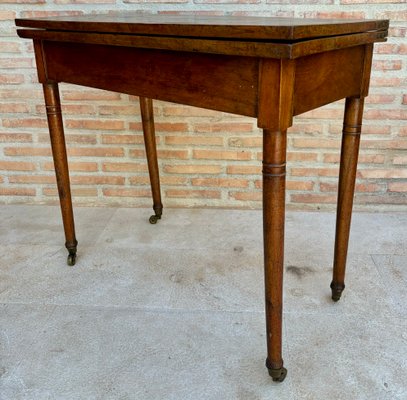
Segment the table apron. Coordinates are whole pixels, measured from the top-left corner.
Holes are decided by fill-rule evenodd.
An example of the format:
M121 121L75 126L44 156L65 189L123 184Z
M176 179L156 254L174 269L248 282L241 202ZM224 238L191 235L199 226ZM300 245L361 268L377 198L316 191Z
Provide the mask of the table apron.
M367 45L362 45L305 56L289 62L294 66L290 69L292 77L285 79L283 65L286 61L279 59L268 59L253 57L126 47L41 40L35 42L35 48L39 78L42 83L53 81L70 83L160 100L210 109L257 118L259 127L274 130L285 129L291 126L292 116L297 115L343 98L362 95L363 80ZM275 113L285 106L286 123L281 123L280 116ZM282 102L282 84L284 80L284 91L293 94ZM266 62L270 67L264 68Z
M101 45L43 41L42 48L46 80L76 84L161 100L211 109L242 115L255 117L257 113L258 73L259 58L250 57L219 55L203 53L182 52Z

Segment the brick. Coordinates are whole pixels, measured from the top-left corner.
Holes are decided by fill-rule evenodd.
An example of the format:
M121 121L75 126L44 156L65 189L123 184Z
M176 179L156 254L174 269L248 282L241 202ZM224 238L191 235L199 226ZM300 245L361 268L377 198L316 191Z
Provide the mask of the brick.
M0 188L0 195L3 196L34 196L36 195L36 191L35 189L27 188L12 188L2 187L4 188Z
M119 189L107 188L103 189L103 196L114 197L132 197L130 198L139 197L145 197L150 198L151 194L150 190L144 189L143 190L137 189Z
M318 155L318 153L307 153L295 151L296 152L290 151L287 155L287 161L291 162L302 161L317 161ZM259 152L257 155L257 160L261 161L262 159L263 161L263 152Z
M326 139L306 138L296 138L291 140L294 147L299 148L308 148L321 149L334 148L339 149L340 147L340 140L336 139Z
M340 0L341 4L364 4L368 3L369 4L376 4L395 3L405 3L405 0Z
M399 136L407 136L407 126L401 126L399 129Z
M260 3L261 0L194 0L194 3L197 4L256 4Z
M365 164L363 163L372 164L383 164L385 160L385 158L383 154L360 154L358 160L358 164ZM324 163L339 163L340 161L340 154L338 153L336 154L324 154L323 159Z
M41 18L45 17L62 16L69 16L82 15L84 11L22 11L19 15L23 18Z
M382 149L386 150L393 149L407 149L407 140L368 140L364 139L366 140L362 140L362 148L367 149Z
M227 174L249 175L257 175L261 174L261 169L262 171L261 165L252 166L246 165L231 165L227 167Z
M101 136L102 142L104 144L144 144L144 139L142 135L120 135L118 134L110 135L105 134ZM158 137L155 142L160 142L158 141L160 140L157 141Z
M187 165L181 164L183 165L164 165L163 172L169 173L192 174L219 174L221 171L221 167L217 165Z
M379 179L383 178L394 179L400 179L407 178L407 169L364 169L358 171L358 177L366 179Z
M315 184L311 181L297 181L287 180L286 183L286 189L288 190L295 191L293 190L302 191L306 191L313 190ZM256 179L255 184L256 189L262 189L263 185L262 184L262 180L257 180Z
M388 204L401 205L405 206L407 204L407 200L405 194L398 195L400 196L389 193L385 195L380 195L376 194L372 195L360 195L356 197L356 203L365 205L368 204L376 204L382 206Z
M379 94L370 94L366 99L366 104L389 104L393 102L394 102L395 98L396 98L395 95Z
M157 151L158 159L188 159L189 155L187 150L159 150ZM146 158L146 154L144 150L138 149L132 149L129 153L130 157L141 158Z
M109 100L120 100L120 94L118 93L100 90L92 90L89 89L85 90L62 90L62 100L71 100L75 101L80 100L90 100L94 101L98 100L102 101Z
M331 19L329 18L338 19L364 19L365 17L365 13L361 11L329 11L331 12L323 11L307 11L309 12L304 12L304 18L316 18Z
M0 113L29 113L30 109L26 104L16 103L0 103Z
M204 159L227 160L251 160L252 152L242 151L228 151L206 150L193 150L193 158L198 159Z
M155 122L155 131L158 132L184 132L188 131L188 124L184 123L165 123ZM142 131L142 124L140 123L130 123L129 126L131 130L133 130Z
M230 197L236 200L243 201L262 201L262 192L239 192L235 191L237 192L229 192L229 197Z
M389 135L391 132L391 127L388 125L369 125L363 124L362 127L362 137L365 135ZM330 124L332 125L329 125L329 133L336 134L340 134L341 136L343 124L334 125Z
M370 86L373 87L390 87L390 88L402 86L403 82L401 78L393 77L384 77L380 76L380 77L373 76L370 81Z
M319 119L342 119L343 115L343 109L332 109L324 107L325 108L321 108L306 112L301 115L302 118Z
M20 43L16 42L12 42L2 41L1 47L2 49L2 53L20 53L21 51Z
M395 156L393 159L393 164L394 164L398 165L396 164L406 165L407 167L407 155L405 156Z
M3 124L4 127L15 128L45 128L47 127L47 123L45 119L35 118L29 118L9 119L6 118L2 120Z
M266 0L266 3L269 4L333 4L333 0Z
M403 105L407 105L407 95L405 95L407 94L403 95L402 99L402 103Z
M398 53L399 49L400 46L398 44L390 43L377 43L376 45L375 43L374 52L376 54L394 54Z
M263 17L267 16L272 17L293 18L295 14L294 11L282 10L278 10L280 9L274 10L275 9L269 10L269 9L266 11L262 11L258 12L252 11L235 11L231 12L231 15L242 16L258 16Z
M14 11L10 11L0 10L0 21L3 20L12 20L16 17L16 13Z
M167 3L171 4L172 3L185 3L189 1L187 0L150 0L149 3L163 3L163 4ZM124 3L132 4L135 3L145 3L145 0L123 0Z
M12 100L15 99L29 99L29 100L41 98L42 100L42 91L23 89L25 90L17 89L19 90L13 89L8 89L0 88L0 99Z
M100 130L124 130L124 122L117 120L80 120L76 119L74 120L66 120L65 124L67 128L74 129L79 129Z
M336 200L336 195L318 194L313 194L309 193L311 194L291 194L290 198L292 203L305 203L310 204L308 203L319 204L328 203L335 204L337 199Z
M407 21L407 10L403 10L405 11L387 11L377 12L376 14L376 18L390 19L392 22L395 21Z
M69 133L65 135L66 142L69 144L73 143L74 144L96 144L97 142L96 135L90 134L83 135L79 134L73 134L69 132ZM49 140L49 136L48 134L48 138Z
M100 106L99 107L99 111L100 115L127 115L138 116L140 113L140 108L132 105L102 105Z
M188 136L182 135L184 136L165 136L165 144L170 145L214 145L219 146L223 145L223 137L216 137L210 136L212 137L200 136Z
M376 192L380 190L381 186L377 184L369 183L360 183L355 185L355 191L358 192ZM321 182L319 186L320 186L321 193L322 192L333 192L337 193L338 189L338 184L336 183Z
M24 76L21 74L0 74L0 84L22 84L24 81Z
M75 185L105 185L103 184L110 185L124 185L125 181L125 177L113 176L72 176L70 179L71 183Z
M81 172L93 172L98 171L98 164L94 162L76 162L69 160L68 159L69 169L70 171ZM50 170L54 170L54 166L53 162L48 162L46 163L42 163L40 168L46 171Z
M373 61L372 66L373 70L386 71L397 70L401 70L402 66L402 61L400 60L375 60L377 61Z
M249 182L245 179L227 178L192 178L191 182L193 186L219 187L230 187L243 188L248 187Z
M87 4L91 3L92 4L115 4L116 2L116 0L71 0L54 0L55 4Z
M315 134L321 134L323 131L323 125L321 124L313 124L309 123L307 124L303 124L296 122L295 121L293 126L289 128L289 136L293 133L299 133L304 134L302 133Z
M407 35L407 28L405 27L390 26L389 29L389 37L406 37Z
M55 176L51 175L13 175L9 177L9 183L30 184L56 184L56 180Z
M45 0L2 0L2 4L43 4L47 1Z
M250 147L262 147L262 137L257 137L251 136L253 137L233 137L228 139L228 145L231 147L245 147L243 148Z
M100 157L120 157L124 156L124 152L123 148L118 148L100 147L102 148L92 147L87 148L83 147L81 148L68 148L67 151L69 156L77 156Z
M193 125L194 132L203 133L219 133L242 132L246 132L248 133L253 131L253 123L237 123L229 122L231 123L224 122L226 123L197 123Z
M10 58L1 58L0 56L0 68L3 69L14 69L18 68L21 69L28 68L32 68L33 66L33 59L31 58L16 58L18 57Z
M407 192L407 182L390 182L388 185L388 191L393 192ZM407 203L407 197L406 199L406 205Z
M8 147L4 148L4 154L7 156L51 156L51 149L49 148L33 147Z
M169 189L165 191L167 197L170 198L195 198L216 199L220 199L221 195L221 194L220 190L197 190L177 189Z
M183 186L187 185L188 184L188 180L186 178L177 176L161 176L160 178L160 182L162 185ZM150 185L150 181L149 176L134 176L129 178L129 181L131 185Z
M147 165L145 164L140 164L128 162L119 162L115 163L105 162L106 163L102 163L102 170L106 172L146 172L147 170Z
M27 133L0 133L0 142L32 142L32 135Z
M32 171L36 170L35 164L30 162L16 161L0 161L0 170L19 171Z
M81 188L73 187L72 186L71 191L73 197L97 197L97 188ZM58 192L56 188L43 188L42 191L43 195L48 196L58 196Z
M290 171L290 175L293 176L307 176L305 177L318 176L337 177L339 173L339 168L324 168L320 167L322 168L291 168Z

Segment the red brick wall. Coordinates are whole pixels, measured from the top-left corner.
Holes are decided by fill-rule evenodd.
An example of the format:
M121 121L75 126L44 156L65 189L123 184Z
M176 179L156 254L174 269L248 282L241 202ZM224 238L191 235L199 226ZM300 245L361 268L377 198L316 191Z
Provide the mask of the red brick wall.
M54 203L57 198L41 90L37 81L31 43L16 37L13 18L17 17L104 12L115 9L168 13L191 12L223 14L282 16L286 17L391 18L390 38L387 43L376 45L370 93L366 106L357 185L356 208L370 210L407 210L407 8L405 0L218 0L95 0L1 0L0 5L0 203ZM156 125L164 206L260 207L261 191L261 132L257 129L255 120L211 111L155 101ZM74 200L76 204L138 206L151 204L148 177L142 139L139 108L137 98L125 95L60 84L69 153ZM336 197L340 136L344 102L339 102L296 118L289 132L288 177L288 206L304 209L321 207L333 210Z

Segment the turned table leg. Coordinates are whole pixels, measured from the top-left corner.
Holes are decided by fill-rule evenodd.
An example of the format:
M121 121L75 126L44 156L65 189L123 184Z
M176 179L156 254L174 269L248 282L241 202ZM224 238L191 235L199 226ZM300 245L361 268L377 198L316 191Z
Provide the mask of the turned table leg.
M283 300L283 277L285 202L286 148L286 131L278 131L274 132L264 129L263 134L263 218L264 240L265 292L266 312L267 348L268 354L266 364L270 375L274 381L283 381L288 371L283 367L282 350L282 322Z
M154 123L152 99L141 97L139 97L143 130L148 165L153 201L153 209L156 215L152 215L149 220L153 225L161 218L163 206L161 200L160 188L159 171L157 157Z
M59 196L62 215L66 241L65 245L69 252L68 259L68 265L74 265L76 260L77 242L75 235L74 220L72 205L66 149L61 110L59 92L57 83L52 82L43 84L44 95L46 107L51 144Z
M330 286L332 290L332 299L338 302L345 287L344 281L345 277L346 262L350 229L357 166L360 138L363 110L364 98L346 98L342 143L340 166L337 208L336 230L333 271L333 279Z

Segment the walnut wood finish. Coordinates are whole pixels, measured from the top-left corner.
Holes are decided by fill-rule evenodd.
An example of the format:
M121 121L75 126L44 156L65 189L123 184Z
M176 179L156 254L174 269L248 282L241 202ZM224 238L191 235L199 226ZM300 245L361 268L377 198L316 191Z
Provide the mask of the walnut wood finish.
M366 32L378 30L386 30L389 25L388 20L366 20L287 18L251 17L247 16L243 17L184 15L151 15L127 12L120 12L104 15L93 15L56 17L15 20L17 26L55 30L87 32L97 32L121 34L139 34L153 36L173 36L207 38L261 39L270 40L283 40L292 41L306 38L327 37L331 36L336 37L346 34Z
M65 234L66 241L65 245L69 252L68 261L68 265L74 265L75 261L78 241L76 240L71 196L69 174L63 125L58 85L53 82L43 84L44 95L52 150L61 209Z
M163 206L161 200L159 173L159 170L157 156L154 121L152 100L144 97L140 97L140 105L146 153L152 193L153 199L153 208L156 214L150 217L150 222L155 223L161 218Z
M285 202L286 156L287 131L272 132L264 129L263 136L263 221L265 282L265 294L267 341L267 355L266 365L273 380L279 381L285 378L286 371L283 367L282 350L282 323L283 301L283 282L284 248Z
M364 98L346 98L343 132L340 168L337 209L336 230L334 260L333 277L331 285L332 293L332 299L338 302L345 287L344 281L351 220L356 174L363 112Z
M39 81L43 83L55 166L68 250L72 256L76 251L76 245L65 147L57 86L57 82L65 82L131 94L140 96L143 129L156 218L162 210L151 98L255 117L263 133L263 210L267 351L266 365L273 380L282 382L286 375L282 357L282 331L285 195L287 130L292 124L293 116L339 99L346 98L339 185L333 280L331 285L334 300L338 300L343 289L364 98L368 92L373 42L386 40L388 21L366 21L209 17L136 16L127 14L119 16L90 16L27 20L18 20L17 25L29 28L17 31L20 36L34 39L34 44Z

